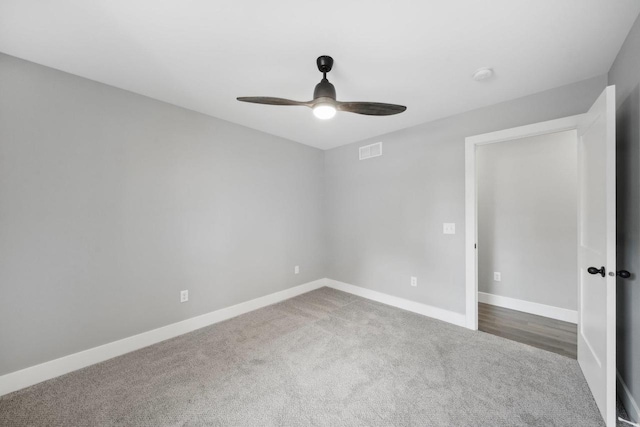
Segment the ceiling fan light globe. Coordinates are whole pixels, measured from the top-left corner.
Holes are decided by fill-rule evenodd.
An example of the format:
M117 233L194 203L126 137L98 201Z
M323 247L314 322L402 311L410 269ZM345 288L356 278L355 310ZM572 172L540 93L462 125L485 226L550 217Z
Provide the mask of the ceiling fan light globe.
M336 109L333 105L322 103L314 106L313 111L314 115L319 119L323 120L327 120L333 118L336 113Z

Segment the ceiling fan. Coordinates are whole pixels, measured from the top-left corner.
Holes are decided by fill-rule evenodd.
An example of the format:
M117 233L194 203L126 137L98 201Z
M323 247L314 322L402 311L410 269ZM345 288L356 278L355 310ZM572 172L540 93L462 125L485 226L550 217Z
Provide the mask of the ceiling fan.
M313 109L314 115L320 119L329 119L335 116L336 111L342 111L366 115L377 116L385 116L397 114L405 111L407 107L400 105L372 102L344 102L336 100L336 91L334 85L329 82L326 77L327 73L331 71L333 64L333 58L325 55L317 58L317 66L320 72L323 73L323 78L319 84L315 87L313 100L309 101L296 101L282 98L268 97L237 97L238 101L262 104L286 106L305 106Z

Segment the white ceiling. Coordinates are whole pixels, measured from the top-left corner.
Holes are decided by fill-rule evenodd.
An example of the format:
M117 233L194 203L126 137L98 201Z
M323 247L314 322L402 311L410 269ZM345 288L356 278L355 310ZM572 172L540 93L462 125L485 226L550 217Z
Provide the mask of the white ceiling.
M326 149L606 73L640 10L639 0L393 0L206 0L60 0L56 1L0 0L0 51L15 56L316 147ZM315 84L322 78L315 65L317 55L333 55L336 64L328 79L335 84L339 100L398 103L409 107L404 114L386 117L371 117L341 112L331 121L319 121L308 108L266 106L236 102L236 96L271 96L310 101ZM492 81L477 83L470 78L475 69L486 66L496 69Z

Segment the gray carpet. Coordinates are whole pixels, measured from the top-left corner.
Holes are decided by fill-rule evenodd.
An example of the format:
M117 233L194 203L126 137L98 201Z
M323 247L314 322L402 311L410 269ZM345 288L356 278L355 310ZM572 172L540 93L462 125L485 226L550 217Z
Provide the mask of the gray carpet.
M602 420L575 360L487 334L472 331L327 288L321 289L72 373L0 398L0 426L361 426L603 426Z

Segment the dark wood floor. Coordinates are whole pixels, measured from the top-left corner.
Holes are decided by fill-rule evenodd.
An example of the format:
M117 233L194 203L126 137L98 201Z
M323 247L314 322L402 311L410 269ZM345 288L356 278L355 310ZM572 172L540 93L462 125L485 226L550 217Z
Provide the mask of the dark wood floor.
M577 326L574 324L486 304L480 302L478 306L479 321L478 326L481 331L519 342L575 359L577 358Z

